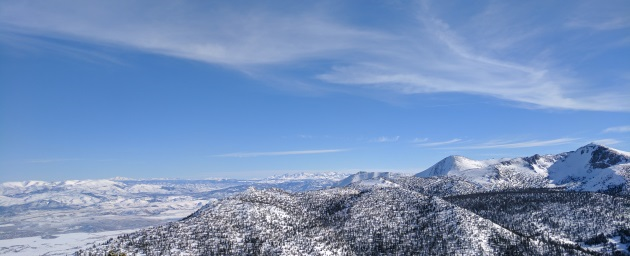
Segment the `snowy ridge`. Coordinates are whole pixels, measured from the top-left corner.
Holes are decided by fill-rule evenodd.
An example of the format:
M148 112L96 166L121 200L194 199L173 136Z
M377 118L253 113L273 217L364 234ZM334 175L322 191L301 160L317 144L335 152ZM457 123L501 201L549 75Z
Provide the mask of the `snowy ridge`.
M425 171L412 177L388 172L359 172L335 183L332 188L299 192L289 192L276 188L262 190L252 187L239 194L212 202L180 221L131 233L79 251L79 255L115 253L137 253L145 255L297 255L500 255L628 255L630 243L630 201L627 197L587 192L567 192L566 188L585 191L603 191L616 194L627 192L627 182L630 175L629 154L598 145L590 144L575 151L553 155L537 155L526 157L478 161L459 156L448 157ZM292 179L286 176L275 179Z
M124 235L79 251L78 255L98 255L110 253L132 253L144 255L379 255L580 255L598 254L580 247L580 241L590 241L600 233L626 239L626 231L630 232L630 207L618 207L624 204L630 205L630 201L603 195L592 197L588 193L580 194L555 191L549 204L539 198L549 197L547 191L515 193L464 196L443 198L427 195L401 187L374 187L370 188L343 187L297 193L290 193L277 189L249 189L241 194L214 202L181 221ZM565 212L575 211L585 218L573 226L572 215ZM556 224L550 224L543 218L535 218L541 214L552 215ZM504 223L513 217L523 221L516 223ZM507 212L501 211L503 205L515 208ZM521 210L531 202L530 212ZM509 200L521 200L525 204L515 204ZM628 252L619 244L619 252ZM486 212L472 212L485 209L491 209ZM563 229L552 229L559 225Z
M347 186L351 184L359 185L360 184L371 185L384 184L388 184L388 180L393 178L398 175L388 172L362 172L364 171L351 175L344 179L338 182L333 186L338 187L342 187Z
M628 193L628 183L630 182L627 165L630 161L630 153L591 143L574 151L552 155L538 155L510 159L488 160L478 161L459 156L449 156L426 170L417 174L416 177L427 177L446 176L461 177L466 180L490 189L523 188L558 187L567 187L574 190L587 191L605 191L614 190L624 193Z

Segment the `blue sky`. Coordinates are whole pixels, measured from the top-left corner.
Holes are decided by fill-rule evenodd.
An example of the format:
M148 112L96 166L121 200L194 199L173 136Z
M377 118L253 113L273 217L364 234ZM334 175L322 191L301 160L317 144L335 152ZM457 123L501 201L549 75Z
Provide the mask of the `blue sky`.
M630 11L629 1L203 1L53 1L5 0L0 3L0 181L105 178L120 176L136 178L163 177L194 178L219 177L251 178L298 171L338 171L383 170L418 172L447 156L455 154L480 159L570 151L593 141L623 150L630 151Z

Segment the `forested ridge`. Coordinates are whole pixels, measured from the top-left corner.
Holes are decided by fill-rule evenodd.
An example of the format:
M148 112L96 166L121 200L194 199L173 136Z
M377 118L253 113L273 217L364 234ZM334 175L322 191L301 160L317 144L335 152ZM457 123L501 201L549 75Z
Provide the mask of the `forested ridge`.
M628 254L627 248L630 228L630 200L624 197L588 192L573 192L536 189L488 192L445 196L428 195L402 186L350 186L297 193L290 193L279 189L249 190L241 194L208 205L183 220L125 235L77 252L76 255L101 255L109 253L156 255L575 255ZM450 187L459 181L439 182Z

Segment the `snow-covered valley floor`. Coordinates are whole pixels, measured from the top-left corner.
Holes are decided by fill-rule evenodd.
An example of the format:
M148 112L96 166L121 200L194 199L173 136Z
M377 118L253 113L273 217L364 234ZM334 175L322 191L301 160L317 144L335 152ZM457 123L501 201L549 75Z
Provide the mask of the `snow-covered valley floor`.
M0 240L0 255L24 256L43 255L70 255L79 249L87 247L94 243L105 241L111 237L115 237L121 234L136 231L135 229L129 229L127 230L121 230L101 232L91 233L74 233L60 234L52 236L44 236L26 237Z
M216 179L198 180L167 180L163 179L141 180L123 179L119 178L103 180L82 180L51 182L34 181L16 182L8 182L0 184L0 255L67 255L91 242L107 240L107 236L115 236L129 231L163 224L184 218L209 202L243 191L250 187L264 188L277 187L290 191L301 191L328 187L348 175L339 173L300 173L253 180Z

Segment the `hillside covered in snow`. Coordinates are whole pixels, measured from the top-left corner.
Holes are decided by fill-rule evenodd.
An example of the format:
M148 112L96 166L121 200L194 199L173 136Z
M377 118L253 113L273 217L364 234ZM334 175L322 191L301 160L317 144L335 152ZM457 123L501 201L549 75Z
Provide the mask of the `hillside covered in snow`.
M571 255L630 254L630 196L628 185L630 178L630 153L591 143L573 151L558 154L484 160L474 160L461 156L449 156L429 168L414 175L388 172L360 172L351 175L336 173L310 173L288 174L253 180L217 179L195 180L154 179L150 180L116 179L49 182L33 181L0 183L0 255L28 255L49 249L59 255L78 250L78 255L98 255L119 252L135 255L374 255L382 254L425 255ZM131 229L139 231L100 241L88 240L69 243L59 240L86 234ZM29 237L42 244L25 243ZM75 247L89 242L94 245Z
M630 236L630 199L583 192L534 191L479 194L444 197L432 196L401 187L389 187L355 188L350 186L308 192L292 193L277 189L250 190L232 197L214 202L180 221L123 235L95 246L78 251L78 255L99 255L109 253L126 253L132 255L454 255L597 255L604 252L627 253Z
M97 255L109 253L121 253L145 255L630 255L630 198L627 194L629 153L598 145L589 144L574 151L553 155L478 161L456 156L448 157L430 168L414 176L383 172L375 173L360 172L335 183L332 188L299 192L290 192L280 189L261 189L250 188L242 193L209 203L193 214L179 221L126 234L80 250L77 255Z

